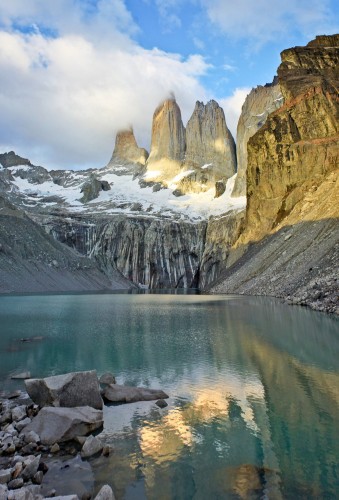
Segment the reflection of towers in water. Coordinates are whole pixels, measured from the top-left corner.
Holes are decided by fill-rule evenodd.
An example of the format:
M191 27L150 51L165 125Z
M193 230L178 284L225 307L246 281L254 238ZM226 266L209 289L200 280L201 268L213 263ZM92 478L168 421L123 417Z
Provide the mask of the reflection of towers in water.
M322 491L323 477L328 485L334 485L336 481L334 466L339 453L339 441L335 415L339 416L338 412L339 394L334 391L339 385L339 378L337 374L327 372L311 365L303 364L297 359L284 352L279 351L267 343L256 338L252 343L245 342L243 346L256 365L265 391L265 410L261 404L253 404L255 418L260 430L266 463L277 464L277 470L281 470L281 478L284 495L306 495L310 498L320 497L324 494L335 494L335 491Z

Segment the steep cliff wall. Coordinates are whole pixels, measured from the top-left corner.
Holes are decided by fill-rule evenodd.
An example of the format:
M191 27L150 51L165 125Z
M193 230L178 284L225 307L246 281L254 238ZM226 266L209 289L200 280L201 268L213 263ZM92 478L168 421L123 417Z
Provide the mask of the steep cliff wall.
M128 289L132 285L116 270L109 279L94 261L60 243L45 233L41 227L33 222L26 214L8 202L4 197L0 195L0 293L11 293L55 291L80 291L93 290Z
M283 104L283 99L277 79L275 78L272 84L268 84L264 86L259 86L251 90L243 105L237 128L237 175L232 196L236 197L246 195L246 181L247 159L247 148L248 140L263 126L267 119L268 115Z
M339 35L319 37L304 47L297 47L286 50L281 54L282 62L278 70L279 83L284 99L284 104L269 116L265 124L248 142L247 201L245 228L231 250L227 265L231 266L213 288L214 292L243 293L288 297L293 303L309 305L314 308L339 314L339 286L338 282L339 266L339 115Z
M141 217L130 217L123 215L118 215L99 219L78 217L66 220L58 217L40 219L40 223L59 241L96 260L102 270L110 277L116 269L130 281L147 285L151 288L197 288L199 284L200 267L204 250L206 223L202 222L196 224L151 218Z
M205 289L219 278L222 271L227 267L232 247L239 237L243 228L245 216L245 211L234 211L219 217L211 217L208 222L204 246L204 250L201 262L200 273L199 288Z
M339 78L339 35L327 38L325 47L321 39L304 47L297 47L281 52L282 63L278 69L279 83L284 99L284 105L268 117L266 123L248 142L247 198L247 225L241 242L259 239L283 222L288 225L288 216L295 205L316 190L332 171L338 172L339 158L339 98L338 94ZM331 217L339 217L339 206L331 209ZM313 216L322 219L324 214L320 211Z

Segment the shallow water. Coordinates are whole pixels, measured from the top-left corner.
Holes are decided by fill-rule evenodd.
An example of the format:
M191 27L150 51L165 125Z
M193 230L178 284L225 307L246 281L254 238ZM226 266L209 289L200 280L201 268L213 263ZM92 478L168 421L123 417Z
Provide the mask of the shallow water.
M162 388L170 395L169 406L162 411L152 402L106 407L103 437L115 447L109 459L95 458L90 461L93 469L90 484L96 490L104 483L110 483L118 499L148 499L337 498L339 442L339 323L337 319L298 307L291 307L272 299L227 296L130 294L63 295L0 297L0 382L4 389L18 388L22 382L10 380L10 375L17 371L29 370L36 377L95 368L99 374L109 370L116 374L118 383ZM69 493L71 480L64 479L57 494ZM41 337L31 342L23 342L21 338ZM89 473L85 472L83 481L89 481Z

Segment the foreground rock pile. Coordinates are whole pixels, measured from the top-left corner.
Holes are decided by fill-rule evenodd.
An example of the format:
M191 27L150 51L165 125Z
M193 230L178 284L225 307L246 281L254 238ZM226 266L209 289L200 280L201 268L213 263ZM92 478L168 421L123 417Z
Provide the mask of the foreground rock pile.
M53 456L62 456L65 450L70 454L79 455L84 460L99 454L108 457L112 450L97 436L90 434L103 427L103 404L99 382L95 371L87 371L67 374L40 379L29 379L25 381L27 391L33 402L26 399L13 399L21 393L17 392L0 401L0 499L19 500L29 500L55 497L56 492L53 488L47 495L42 495L42 484L48 469L48 460ZM122 386L114 386L115 378L110 374L105 374L101 379L104 388L103 392L105 399L117 402L129 402L162 398L157 403L159 407L167 406L163 399L169 397L162 391ZM111 487L105 484L95 498L90 491L83 498L101 500L115 499ZM69 500L76 500L79 496L72 494L62 498Z

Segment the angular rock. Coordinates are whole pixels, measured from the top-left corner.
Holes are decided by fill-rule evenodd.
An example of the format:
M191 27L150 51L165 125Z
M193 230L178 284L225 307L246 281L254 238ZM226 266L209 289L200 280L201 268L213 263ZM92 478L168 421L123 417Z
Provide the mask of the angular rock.
M37 471L34 475L32 479L32 482L35 484L40 485L42 483L43 479L43 472L41 471Z
M40 443L40 436L35 432L28 427L26 427L25 432L20 435L24 435L24 439L26 443L31 444L35 444Z
M73 407L84 406L90 406L96 409L102 409L103 406L98 379L95 371L85 371L83 372L75 372L63 375L54 376L42 379L31 379L25 380L26 389L33 401L42 407L47 406Z
M143 148L139 148L135 139L135 138L132 126L131 128L124 130L119 131L116 136L115 146L112 157L112 160L120 160L132 163L139 163L145 166L148 156L148 152Z
M15 424L16 429L20 432L23 428L31 422L31 419L29 417L25 417L27 418L24 418Z
M115 384L113 385L108 385L104 390L103 395L105 399L111 402L117 402L128 403L140 401L147 401L160 399L164 399L169 397L166 393L161 390L156 389L152 389L137 387L126 386Z
M42 443L48 445L52 445L57 442L63 442L74 438L79 435L85 435L101 427L103 423L103 412L88 406L73 408L64 408L44 407L39 413L25 429L25 432L29 431L33 431L39 434Z
M54 443L50 449L51 454L52 453L56 453L60 451L60 447L57 442L56 444L55 442L55 445Z
M28 481L32 479L38 471L39 464L41 456L42 455L39 455L33 459L29 464L27 464L23 471L21 476L25 480L23 481Z
M26 405L21 405L14 407L12 410L12 417L13 421L18 422L22 420L27 417L27 409Z
M100 490L97 495L96 495L94 500L115 500L115 497L113 492L110 486L108 485L104 485Z
M99 452L103 449L103 445L100 439L94 436L91 435L87 437L87 438L83 445L81 452L81 457L83 458L87 458Z
M12 479L15 479L20 476L21 473L23 469L23 465L20 461L15 464L14 469L12 472Z

